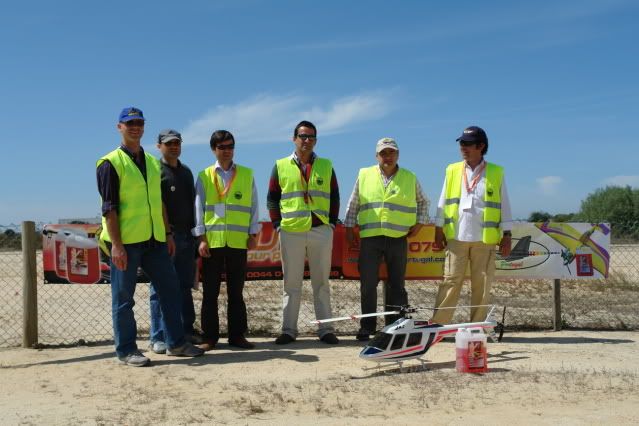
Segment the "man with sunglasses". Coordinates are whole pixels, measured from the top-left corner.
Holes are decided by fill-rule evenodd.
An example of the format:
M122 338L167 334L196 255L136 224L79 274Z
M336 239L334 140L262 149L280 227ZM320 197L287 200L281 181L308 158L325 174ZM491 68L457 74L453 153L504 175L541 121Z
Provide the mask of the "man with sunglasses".
M377 311L377 288L379 281L379 267L383 257L389 275L384 287L385 293L386 311L394 310L394 306L409 304L405 286L405 276L407 261L407 239L416 234L428 221L428 209L429 203L414 173L398 166L399 150L396 141L391 138L382 138L376 144L376 157L378 164L360 170L346 211L345 225L347 242L353 246L357 245L353 227L358 223L361 242L359 261L359 268L361 284L361 314L373 313ZM361 318L360 325L356 338L361 341L367 341L376 330L376 317ZM387 315L385 319L387 325L395 321L399 316Z
M198 252L202 258L203 295L201 317L203 340L200 348L206 351L213 349L219 340L218 298L223 274L225 274L228 304L227 309L228 341L229 345L244 349L252 349L256 345L246 340L244 334L248 331L246 306L243 297L243 293L247 264L247 250L256 247L256 237L260 230L258 219L258 198L252 170L234 163L235 141L233 135L225 130L216 130L210 138L210 147L217 160L215 164L200 172L196 184L195 211L196 223L193 234L199 238Z
M165 129L158 134L157 147L160 152L162 200L165 206L169 224L168 232L172 235L175 245L175 251L172 257L172 261L178 277L180 286L182 307L182 320L186 339L194 343L201 343L199 335L194 331L195 314L192 293L195 276L195 240L190 231L194 226L194 200L195 196L193 175L190 169L180 161L182 138L180 133L172 129ZM158 294L151 285L150 298L151 325L150 330L150 349L157 354L166 353L166 346L162 318Z
M308 258L316 319L331 318L331 309L329 281L332 253L333 230L338 218L339 210L339 191L336 177L330 160L318 157L314 151L317 140L317 130L313 123L302 120L294 129L293 142L296 148L291 155L276 161L270 179L267 200L267 206L274 228L279 231L284 285L282 334L276 339L275 344L287 344L296 340L298 332L297 325L300 307L304 274L305 259ZM328 344L338 344L339 340L335 335L331 324L320 324L318 334L321 341Z
M451 322L458 300L468 263L470 263L471 287L471 308L470 322L477 322L485 320L490 297L490 292L495 270L496 245L502 256L509 256L511 249L511 232L512 224L510 204L502 167L485 161L484 157L488 149L488 139L484 130L476 126L467 127L457 140L463 161L451 164L447 167L444 183L438 205L435 234L435 245L447 250L444 268L444 282L440 285L436 301L435 308L446 308L436 310L432 320L437 323L446 324Z
M152 279L152 285L159 296L160 307L165 327L166 355L191 357L203 355L203 351L186 341L182 321L178 278L170 258L175 250L175 243L171 234L161 192L161 167L159 161L142 149L141 141L144 131L145 119L141 110L134 107L126 107L120 113L117 128L121 136L121 146L97 160L97 183L102 202L102 230L100 237L111 252L111 284L114 337L117 356L122 364L139 367L148 365L151 361L139 351L136 342L137 333L133 310L138 266Z

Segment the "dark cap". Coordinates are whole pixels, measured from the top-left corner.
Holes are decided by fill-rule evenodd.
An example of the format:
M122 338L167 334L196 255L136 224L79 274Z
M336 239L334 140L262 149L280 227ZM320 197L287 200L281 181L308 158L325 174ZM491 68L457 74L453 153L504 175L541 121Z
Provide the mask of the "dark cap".
M145 120L143 113L140 109L133 107L125 107L121 112L119 116L119 122L127 122L133 120Z
M458 142L465 142L482 143L487 144L488 140L485 131L481 128L477 126L470 126L465 129L460 137L455 140Z
M166 143L173 140L179 140L181 143L182 139L181 134L175 130L171 129L164 129L159 133L158 138L158 143Z

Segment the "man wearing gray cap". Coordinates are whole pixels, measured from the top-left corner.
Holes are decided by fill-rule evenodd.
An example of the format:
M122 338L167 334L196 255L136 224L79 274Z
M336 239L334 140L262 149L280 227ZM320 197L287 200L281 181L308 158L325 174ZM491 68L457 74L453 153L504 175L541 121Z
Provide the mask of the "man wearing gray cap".
M387 310L389 305L406 305L408 301L404 283L407 260L407 238L417 234L422 226L428 222L428 209L429 203L414 173L398 166L399 150L396 141L391 138L382 138L377 142L376 151L377 165L360 169L346 212L345 224L347 242L352 246L357 246L357 239L352 228L359 223L359 236L361 240L359 263L362 314L372 313L377 311L377 287L379 280L379 267L383 256L388 272L385 290ZM376 329L376 317L361 318L357 340L367 341ZM386 325L396 321L397 316L386 316Z
M487 313L487 305L490 301L490 290L495 270L496 248L498 244L502 256L509 256L511 249L511 210L502 167L484 160L488 147L488 140L484 130L476 126L471 126L466 128L457 140L463 161L448 165L442 190L437 209L435 237L435 245L446 249L444 281L440 285L436 301L436 308L444 308L435 311L432 321L441 324L446 324L451 322L458 300L468 264L470 264L471 286L471 322L485 321Z
M157 147L161 153L161 184L162 200L165 206L170 229L166 231L171 233L175 242L175 250L172 261L179 280L181 297L181 311L185 337L193 343L200 343L201 338L194 330L195 314L192 295L192 288L194 283L196 266L195 261L195 240L191 233L194 223L194 204L195 194L192 171L180 161L182 138L180 133L172 129L165 129L158 134ZM151 285L150 298L151 324L150 331L150 349L157 354L166 352L164 329L158 296Z

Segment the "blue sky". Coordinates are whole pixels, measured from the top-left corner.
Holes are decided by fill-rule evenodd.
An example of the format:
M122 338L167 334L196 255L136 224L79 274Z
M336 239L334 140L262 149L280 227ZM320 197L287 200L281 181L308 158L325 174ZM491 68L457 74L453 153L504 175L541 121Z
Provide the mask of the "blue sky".
M254 168L264 218L267 180L275 160L292 152L291 130L300 119L312 120L318 127L317 153L333 160L341 189L342 215L359 168L374 164L374 143L383 136L395 137L400 147L400 165L415 171L433 205L439 196L445 165L460 159L455 139L468 124L481 125L491 141L487 159L504 166L515 218L525 218L536 209L553 213L578 211L582 199L597 188L612 184L639 186L637 130L639 107L639 25L639 3L632 1L490 2L360 1L239 1L11 2L3 6L0 81L0 114L5 146L1 162L0 225L23 221L56 222L60 218L97 216L100 206L94 175L96 159L119 145L116 121L122 106L140 106L147 118L144 149L157 155L154 141L160 129L172 126L185 135L182 159L196 173L214 161L207 141L213 129L228 129L237 137L236 162Z

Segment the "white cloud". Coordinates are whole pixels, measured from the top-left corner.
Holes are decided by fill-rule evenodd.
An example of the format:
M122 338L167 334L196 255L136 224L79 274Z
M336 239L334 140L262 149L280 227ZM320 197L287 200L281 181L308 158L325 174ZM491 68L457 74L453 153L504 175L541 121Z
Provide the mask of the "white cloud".
M391 109L390 94L382 92L376 92L339 98L323 104L314 101L307 96L295 95L287 95L279 96L263 94L232 105L221 105L205 113L200 117L192 120L182 133L186 144L208 144L211 132L217 129L225 129L231 131L237 140L246 143L259 143L288 140L292 135L292 130L297 123L304 119L310 120L317 126L319 135L343 133L350 124L378 119L386 115Z
M558 186L562 183L563 179L558 176L545 176L536 179L537 184L540 191L545 195L554 195L556 192Z
M621 186L623 187L628 186L635 187L639 187L639 176L635 175L631 175L629 176L614 176L607 178L603 180L603 184L609 186Z

